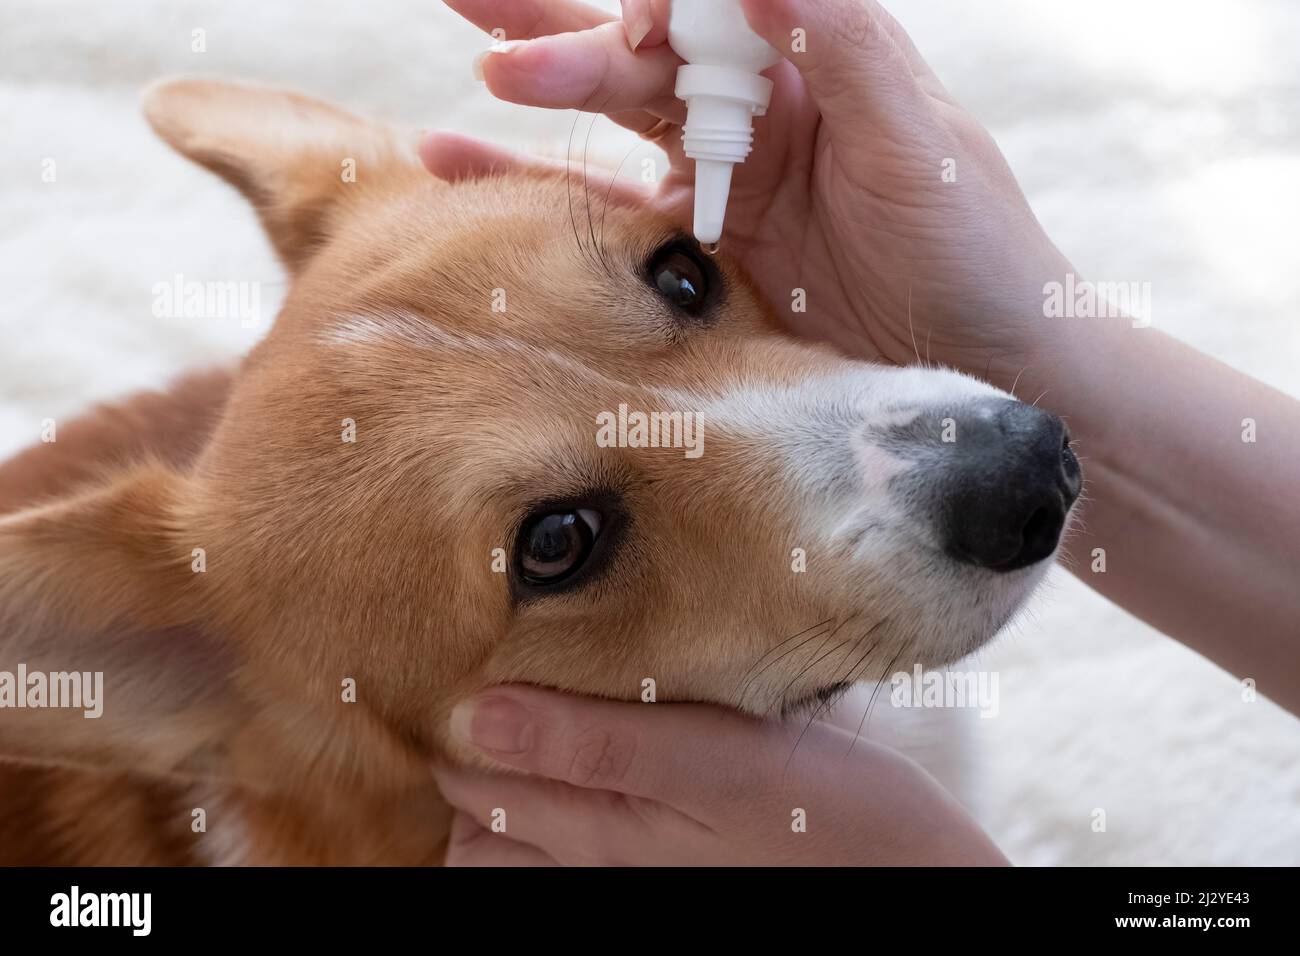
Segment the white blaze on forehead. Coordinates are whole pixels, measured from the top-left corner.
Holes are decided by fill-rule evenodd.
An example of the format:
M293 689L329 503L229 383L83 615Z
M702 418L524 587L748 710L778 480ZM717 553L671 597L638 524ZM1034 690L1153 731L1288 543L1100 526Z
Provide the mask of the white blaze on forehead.
M538 363L556 366L583 378L630 393L636 386L601 373L573 356L509 336L483 336L472 333L448 330L430 319L411 312L399 311L384 314L356 313L340 318L324 328L317 339L326 345L336 347L398 343L424 350L449 351L478 354L501 354L514 355Z
M673 408L697 413L707 429L763 442L771 451L785 454L797 474L808 474L840 441L851 448L858 461L862 478L869 483L888 480L898 469L898 460L872 443L871 434L911 423L924 409L954 404L977 396L1001 394L994 388L949 370L881 367L864 364L831 374L814 376L787 383L736 382L715 393L666 389L651 389Z
M755 464L765 467L777 460L787 480L783 489L773 489L785 505L800 512L809 529L833 536L852 533L866 518L901 519L885 490L890 480L908 465L872 440L874 435L909 423L926 408L940 408L977 397L1003 395L997 389L950 370L886 367L845 361L840 371L784 382L719 379L714 388L679 389L633 384L605 375L574 356L508 336L487 336L449 330L418 314L400 311L382 314L357 313L343 317L323 330L320 339L330 346L399 343L422 349L516 356L521 360L552 365L583 379L609 388L617 395L654 397L661 408L637 410L690 413L706 455L710 440L730 437L752 445Z
M406 311L386 313L356 313L341 317L324 328L318 338L331 347L398 342L420 349L513 354L554 365L588 379L617 387L628 393L636 389L662 398L672 411L707 413L719 426L738 433L776 437L774 433L807 434L807 418L811 412L819 419L853 420L884 427L908 423L920 408L980 395L1002 395L998 390L961 374L942 369L899 368L846 363L845 371L782 383L719 380L717 390L685 390L632 384L607 375L571 355L508 336L485 336L447 329L422 315Z
M813 415L820 418L859 421L876 428L909 423L921 409L949 404L979 396L1003 394L992 387L964 375L944 369L898 368L846 362L842 371L780 383L771 382L723 384L717 392L656 389L658 393L682 403L693 402L692 410L707 412L718 421L738 431L764 434L790 427L797 420Z

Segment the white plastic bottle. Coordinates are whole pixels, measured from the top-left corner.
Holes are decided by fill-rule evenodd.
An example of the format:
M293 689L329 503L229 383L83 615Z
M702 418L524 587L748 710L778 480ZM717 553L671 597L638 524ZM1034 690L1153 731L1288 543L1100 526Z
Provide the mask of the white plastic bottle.
M687 103L688 113L683 137L684 153L696 161L694 232L697 240L706 245L716 244L721 239L734 164L743 162L752 148L753 118L765 114L774 84L759 73L781 61L782 54L750 29L738 0L673 0L669 26L669 45L687 63L678 69L675 94Z

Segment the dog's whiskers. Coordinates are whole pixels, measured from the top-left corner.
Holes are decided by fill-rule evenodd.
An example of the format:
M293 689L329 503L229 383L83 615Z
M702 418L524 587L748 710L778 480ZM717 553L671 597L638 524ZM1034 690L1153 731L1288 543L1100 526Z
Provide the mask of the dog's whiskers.
M582 104L575 116L566 147L565 172L566 201L568 206L572 232L578 252L608 273L612 271L601 240L597 238L589 178L589 147L595 126L615 94L611 92L594 111L587 110L594 97L594 92ZM580 122L587 114L592 118L584 137L582 152L582 188L589 244L581 236L574 207L572 166L574 159L574 142Z
M803 667L782 689L775 697L775 703L778 707L793 685L810 670L836 650L851 642L846 639L828 650ZM836 634L850 618L847 618L828 635L827 640L833 639Z
M814 711L798 736L785 764L786 770L794 757L800 744L817 719L823 712L828 710L836 698L828 698L820 703ZM843 676L835 680L832 684L840 683L851 686L855 680L854 673L866 664L870 656L880 643L879 639L870 644ZM850 657L858 646L887 623L889 619L885 618L878 622L861 635L853 644L843 659Z
M593 253L597 256L604 270L609 271L609 265L603 249L597 239L593 214L593 207L588 179L590 142L596 123L603 114L605 109L612 100L615 94L611 92L600 105L594 113L585 138L583 150L583 186L589 235L591 240Z
M585 255L585 250L579 234L576 218L573 207L571 166L572 158L573 139L586 106L586 101L584 101L583 107L576 113L566 148L565 171L566 200L570 216L572 231L578 251Z
M862 718L855 733L854 737L845 753L845 758L849 756L861 735L871 713L876 698L884 681L888 678L905 648L900 648L883 670L882 677L873 690Z
M918 364L924 365L916 341L913 322L912 309L912 287L909 281L908 293L907 310L909 332Z
M759 657L742 675L738 682L738 686L743 684L741 695L736 705L739 706L739 700L742 700L750 682L758 677L761 671L748 681L746 680L754 669L758 667L768 656L783 647L791 641L795 640L811 631L817 631L823 627L831 624L834 618L827 618L783 640L763 653Z
M1015 398L1015 391L1019 381L1024 372L1030 367L1028 366L1023 366L1015 378L1009 391L1012 398Z
M818 653L828 640L832 639L841 626L843 622L826 631L814 634L789 650L782 653L770 661L759 671L750 678L737 701L737 707L743 710L743 704L753 683L773 666L797 653L811 641L820 638L819 642L812 650L813 655Z
M642 144L636 144L628 151L615 169L610 181L600 219L599 234L599 246L604 249L605 224L609 206L616 186L618 177L627 161L636 151L640 149Z

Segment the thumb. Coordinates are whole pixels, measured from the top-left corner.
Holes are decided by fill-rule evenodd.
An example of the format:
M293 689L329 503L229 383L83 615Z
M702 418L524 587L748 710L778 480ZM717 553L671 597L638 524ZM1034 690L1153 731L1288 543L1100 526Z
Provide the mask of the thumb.
M938 84L898 23L874 0L741 0L750 27L790 60L802 77L833 138L846 142L909 122L910 106L925 105L924 84Z
M715 707L689 704L633 703L583 698L530 687L510 685L490 689L455 706L451 716L451 734L458 744L495 762L579 787L609 790L664 802L683 810L708 808L726 796L755 792L771 774L779 747L769 746L774 737L789 732Z

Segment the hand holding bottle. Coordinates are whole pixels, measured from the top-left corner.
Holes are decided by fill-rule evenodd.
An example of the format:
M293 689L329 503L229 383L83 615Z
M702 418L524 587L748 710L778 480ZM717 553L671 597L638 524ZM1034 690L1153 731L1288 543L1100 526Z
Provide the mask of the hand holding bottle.
M776 82L768 114L755 122L754 152L733 173L723 251L738 257L794 332L833 342L854 356L903 364L923 357L990 377L1004 387L1055 344L1043 333L1043 283L1062 279L1070 267L1043 232L991 137L944 89L896 22L873 0L742 0L751 28L787 58L764 74ZM686 157L677 126L685 122L685 106L674 94L680 59L668 45L668 4L659 0L623 0L623 22L571 0L446 0L453 9L486 30L501 28L511 41L481 60L481 73L493 94L507 101L543 107L601 110L615 122L656 139L669 154L670 170L649 201L692 229L695 163ZM506 155L500 149L450 134L435 134L423 145L426 164L441 176L528 160ZM803 290L807 311L790 309L796 290Z

